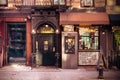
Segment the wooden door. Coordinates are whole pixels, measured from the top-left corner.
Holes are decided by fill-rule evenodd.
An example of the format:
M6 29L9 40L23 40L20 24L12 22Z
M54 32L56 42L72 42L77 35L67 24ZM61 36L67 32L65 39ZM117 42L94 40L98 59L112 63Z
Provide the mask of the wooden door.
M52 34L38 34L38 47L39 51L42 55L42 65L47 66L54 65L55 63L55 48L54 39L54 35Z

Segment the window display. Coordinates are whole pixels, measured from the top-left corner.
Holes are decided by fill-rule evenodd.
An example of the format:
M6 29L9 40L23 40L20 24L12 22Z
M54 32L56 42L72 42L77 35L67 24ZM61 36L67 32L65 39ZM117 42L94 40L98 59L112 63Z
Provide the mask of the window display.
M88 27L80 27L79 30L79 49L88 50L93 49L91 50L95 49L93 50L98 50L98 46L99 42L98 39L99 41L98 36L98 28L96 28L90 27L92 28Z

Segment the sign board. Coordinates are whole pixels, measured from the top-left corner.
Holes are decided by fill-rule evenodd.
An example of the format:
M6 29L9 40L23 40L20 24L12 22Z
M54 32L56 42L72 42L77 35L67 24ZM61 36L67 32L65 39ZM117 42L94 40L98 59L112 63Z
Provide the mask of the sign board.
M0 6L7 6L8 2L8 0L0 0Z
M99 52L79 52L79 65L97 65Z

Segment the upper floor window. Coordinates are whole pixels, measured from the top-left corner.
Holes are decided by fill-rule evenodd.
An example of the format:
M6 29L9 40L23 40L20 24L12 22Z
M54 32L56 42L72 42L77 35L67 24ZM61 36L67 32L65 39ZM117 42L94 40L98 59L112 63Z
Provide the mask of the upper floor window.
M54 5L59 5L57 4L64 5L65 4L65 0L54 0Z
M34 5L40 6L44 6L57 5L65 5L65 0L8 0L8 7L14 7L15 5L19 5L19 6L23 5L28 6L36 6Z
M119 6L120 6L120 0L116 0L116 5Z
M93 0L81 0L81 7L93 7Z

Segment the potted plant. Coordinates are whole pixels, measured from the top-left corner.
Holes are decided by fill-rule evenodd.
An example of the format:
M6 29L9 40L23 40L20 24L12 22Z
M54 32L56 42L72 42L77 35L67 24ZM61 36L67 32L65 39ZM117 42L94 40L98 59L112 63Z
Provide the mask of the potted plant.
M118 50L120 51L120 30L116 30L115 33L115 38L117 46L118 46Z

